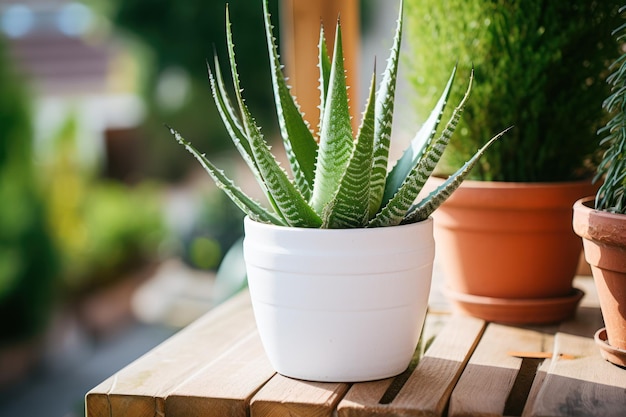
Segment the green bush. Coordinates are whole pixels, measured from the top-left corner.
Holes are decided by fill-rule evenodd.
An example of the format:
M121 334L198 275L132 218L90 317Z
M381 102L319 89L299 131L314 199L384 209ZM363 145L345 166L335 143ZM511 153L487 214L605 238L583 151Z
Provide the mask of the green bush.
M132 186L99 177L95 166L86 166L77 149L78 132L76 118L70 117L53 136L51 148L41 160L41 180L45 187L46 202L49 208L53 235L60 251L64 295L69 298L119 281L129 269L138 267L158 257L159 247L167 235L162 208L162 189L156 184L145 182Z
M55 291L58 274L56 252L46 220L47 215L36 179L32 158L32 135L31 116L27 93L21 80L13 69L12 63L6 55L4 42L0 42L0 318L0 345L31 337L41 331L46 324L56 295Z
M409 75L410 82L420 97L417 101L417 111L425 118L438 93L432 89L444 84L448 70L458 59L460 72L465 74L473 64L475 71L475 84L459 129L457 141L452 143L443 161L447 173L457 167L494 133L514 124L503 140L496 142L485 154L473 172L473 179L505 181L565 181L590 176L597 161L597 130L603 123L602 101L609 94L604 78L607 65L616 57L617 48L610 29L616 27L617 7L613 2L596 0L552 1L520 0L407 0L406 5ZM463 93L458 86L451 96L453 101Z

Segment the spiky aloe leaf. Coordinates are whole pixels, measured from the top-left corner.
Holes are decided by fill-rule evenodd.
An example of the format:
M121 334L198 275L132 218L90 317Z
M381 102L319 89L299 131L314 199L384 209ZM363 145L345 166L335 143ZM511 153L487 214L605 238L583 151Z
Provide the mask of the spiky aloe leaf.
M248 140L238 119L235 110L230 103L226 93L218 59L214 57L215 76L209 65L208 68L208 74L213 97L220 116L234 145L261 184L264 184L256 166Z
M354 151L335 197L326 207L323 217L324 223L322 227L331 228L346 228L363 227L369 219L369 183L371 172L371 160L373 149L374 126L375 78L374 72L370 87L370 93L357 136L357 141Z
M244 132L235 110L227 96L219 62L216 55L214 58L215 76L208 67L209 78L213 96L219 113L226 128L234 144L256 179L260 187L268 200L275 209L277 207L262 178L251 150L249 141Z
M207 68L212 95L220 116L231 138L240 152L242 156L252 156L249 143L244 133L244 129L240 121L236 110L231 103L227 93L221 70L220 62L216 54L214 54L213 71L207 61Z
M425 150L434 137L438 126L445 108L456 72L456 66L455 66L446 86L437 103L427 119L411 142L410 146L406 149L389 174L385 185L385 189L381 205L385 205L396 193L411 170L421 158Z
M320 37L318 46L319 60L318 66L320 73L319 83L320 97L320 107L319 105L320 114L318 128L318 132L321 132L322 128L324 113L326 99L328 91L329 81L331 69L331 63L325 38L323 24L320 27Z
M234 47L229 16L227 7L226 20L227 47L235 92L244 128L257 166L277 211L285 220L288 225L294 227L319 227L322 223L320 216L312 209L302 195L288 177L286 173L275 159L243 100L238 73L236 67Z
M249 126L253 152L261 173L268 189L281 215L286 221L289 226L296 227L321 227L322 221L320 217L311 207L288 177L286 173L280 166L271 152L269 147L256 127L252 127L253 122L247 113L247 109L244 109L248 121L244 122Z
M340 181L344 174L354 147L354 143L351 126L347 92L343 61L342 40L340 25L338 21L327 98L325 105L315 176L315 180L311 204L317 213L322 213L326 204L333 198L338 188Z
M317 148L317 144L293 97L290 92L283 73L274 37L267 4L267 0L263 1L265 31L269 55L274 95L281 134L289 162L291 166L297 187L307 200L310 196L313 186Z
M406 224L422 221L426 219L458 188L480 158L484 153L493 143L504 135L512 127L509 127L492 138L480 149L460 168L453 174L442 184L418 203L412 206L401 223Z
M398 19L392 47L377 96L376 103L374 158L371 178L369 212L370 217L373 217L378 211L381 206L386 181L393 114L396 82L400 48L402 35L403 15L403 1L401 1Z
M179 133L173 129L168 127L178 142L182 145L196 158L211 177L219 188L223 190L228 197L247 215L257 221L279 225L286 225L284 221L273 213L269 211L247 195L239 188L220 170L201 153L193 147L190 143L183 139Z
M422 157L406 178L399 190L387 204L369 223L367 227L372 227L391 226L400 224L409 209L413 203L441 157L457 125L470 93L473 79L471 75L467 90L459 105L454 110L442 133L436 140L429 144Z

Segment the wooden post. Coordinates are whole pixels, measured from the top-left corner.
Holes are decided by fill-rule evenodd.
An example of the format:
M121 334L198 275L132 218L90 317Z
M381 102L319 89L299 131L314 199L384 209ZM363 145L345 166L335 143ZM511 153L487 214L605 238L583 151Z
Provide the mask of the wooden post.
M319 71L317 66L320 23L324 24L327 45L332 55L337 18L340 17L344 52L344 58L351 109L353 129L358 128L359 86L358 62L359 52L359 0L315 0L311 1L293 0L281 0L281 50L286 73L294 95L312 129L317 130L319 115L319 100L320 94L318 89Z

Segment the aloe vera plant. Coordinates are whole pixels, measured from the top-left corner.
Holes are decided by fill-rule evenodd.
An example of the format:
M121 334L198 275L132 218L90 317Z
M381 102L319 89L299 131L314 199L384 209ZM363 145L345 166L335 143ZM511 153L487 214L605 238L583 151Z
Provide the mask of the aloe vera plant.
M257 179L273 209L268 209L244 193L219 169L176 131L171 129L176 139L194 155L217 184L246 215L257 221L292 227L325 228L353 228L391 226L424 220L457 188L486 149L505 132L500 133L487 142L472 158L437 189L419 202L414 201L439 160L457 125L471 89L473 75L470 75L466 93L452 114L441 134L435 136L456 72L454 68L438 102L408 148L389 172L388 167L395 89L402 32L403 15L401 2L393 44L380 85L376 91L376 73L372 77L368 99L356 138L352 132L343 62L341 27L338 21L332 61L329 55L322 26L319 43L320 101L319 139L315 138L291 94L282 71L266 1L263 0L264 20L276 107L282 137L293 178L280 166L245 104L236 65L229 13L226 9L228 55L236 100L234 105L230 102L217 56L209 75L213 97L224 124L237 149Z

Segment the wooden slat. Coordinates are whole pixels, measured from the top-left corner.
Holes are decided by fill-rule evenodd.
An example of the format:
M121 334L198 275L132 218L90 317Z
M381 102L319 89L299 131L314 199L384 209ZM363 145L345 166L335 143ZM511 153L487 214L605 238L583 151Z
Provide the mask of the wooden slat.
M392 391L396 391L396 394L392 394L395 399L398 390L394 390L393 385L400 384L404 385L406 378L405 374L394 378L388 378L383 380L358 383L353 385L346 396L340 403L338 407L338 413L340 417L357 416L386 412L388 407L384 404L380 404L385 395L389 395ZM448 319L448 315L436 314L428 314L425 321L420 343L426 344L437 335ZM425 346L420 345L417 350L425 350ZM418 358L420 353L416 352Z
M86 414L88 417L93 416L111 416L111 411L108 397L108 393L113 385L115 378L113 375L95 387L86 395L85 404Z
M589 338L593 338L594 333L600 328L604 326L600 309L596 307L590 307L582 306L577 309L576 316L572 319L561 323L558 328L558 332L576 335Z
M207 314L145 355L118 372L108 381L91 390L86 396L86 407L87 417L111 417L134 416L138 417L160 415L164 413L164 400L173 388L177 387L205 363L218 357L232 347L241 338L254 331L255 327L248 292L243 292L230 302L226 303Z
M238 417L247 417L250 400L255 392L262 386L275 374L266 356L256 330L226 353L202 368L194 375L170 393L166 400L166 416L171 417L221 417L225 416Z
M354 384L338 408L338 417L357 417L381 415L441 416L447 404L447 401L460 374L482 334L484 326L484 321L470 317L456 316L450 319L443 329L439 333L428 350L395 398L389 404L381 404L380 400L390 385L391 380Z
M289 378L276 374L252 399L250 417L331 417L337 404L349 388L349 384L341 383L325 383L301 381Z
M244 292L194 323L155 349L103 382L88 393L86 403L87 417L206 416L326 416L351 417L374 416L486 416L521 415L525 417L624 416L626 408L626 371L603 360L591 336L602 324L600 310L595 306L594 289L587 279L585 290L588 294L574 318L559 325L521 328L492 324L468 317L429 314L425 325L424 339L436 335L429 349L416 367L397 377L384 380L350 385L306 382L275 375L266 357L257 334L248 293ZM555 352L551 359L542 359L547 352ZM514 351L527 359L510 355ZM512 412L511 403L519 406ZM525 382L524 375L533 379Z
M388 411L388 405L379 403L381 399L387 391L395 378L389 378L378 381L365 382L354 384L339 404L337 409L339 417L355 417L383 415Z
M609 417L626 416L626 371L607 362L601 357L600 352L593 339L593 333L602 326L601 312L598 308L580 307L575 319L562 323L556 335L554 349L557 354L564 354L575 359L559 359L551 362L543 383L536 400L525 414L525 416L559 417L572 416L594 416L598 415Z
M551 346L551 336L537 331L490 323L486 330L452 394L449 409L449 417L474 415L486 417L491 416L502 416L510 394L522 364L522 359L509 355L510 351L540 352Z
M603 360L595 343L591 338L562 333L557 333L555 343L555 349L559 352L567 352L576 356L575 360L568 360L564 359L553 361L530 415L543 417L588 416L619 417L626 415L626 371Z

